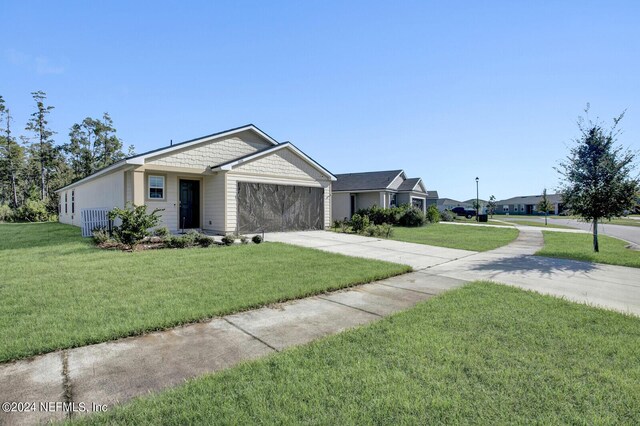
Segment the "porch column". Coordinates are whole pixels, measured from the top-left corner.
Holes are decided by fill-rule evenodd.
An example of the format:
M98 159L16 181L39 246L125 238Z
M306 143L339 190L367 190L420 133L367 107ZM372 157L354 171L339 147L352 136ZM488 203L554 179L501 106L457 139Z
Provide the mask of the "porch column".
M134 170L132 174L133 178L133 204L137 206L143 205L145 204L144 181L144 170Z
M385 192L380 192L380 205L378 205L382 208L384 208L386 207L385 202Z

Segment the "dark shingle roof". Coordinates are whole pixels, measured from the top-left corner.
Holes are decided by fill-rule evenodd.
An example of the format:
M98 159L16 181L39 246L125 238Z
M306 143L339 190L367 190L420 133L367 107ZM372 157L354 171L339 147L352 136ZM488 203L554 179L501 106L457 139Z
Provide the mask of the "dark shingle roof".
M392 170L390 171L383 171L341 174L336 174L337 181L333 183L332 190L336 191L379 190L386 189L391 182L403 171L401 170Z
M420 179L421 178L408 178L398 187L398 191L411 191L416 185Z
M427 198L433 198L438 199L439 197L438 192L436 191L427 191Z
M523 196L513 197L508 199L495 201L497 205L506 205L521 204L525 205L530 204L536 204L540 202L543 196L540 195L534 195L530 196ZM562 203L562 198L561 194L548 194L547 197L550 203L554 204L558 203Z

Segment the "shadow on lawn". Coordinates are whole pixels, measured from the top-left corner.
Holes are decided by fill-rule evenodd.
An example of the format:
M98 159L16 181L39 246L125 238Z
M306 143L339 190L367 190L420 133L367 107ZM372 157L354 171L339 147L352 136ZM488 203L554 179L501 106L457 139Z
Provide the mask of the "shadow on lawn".
M478 264L471 267L470 270L481 271L491 271L518 274L516 273L531 272L537 273L542 276L551 276L555 273L565 273L569 272L574 274L585 273L598 269L598 265L590 262L526 255L509 258L499 259Z

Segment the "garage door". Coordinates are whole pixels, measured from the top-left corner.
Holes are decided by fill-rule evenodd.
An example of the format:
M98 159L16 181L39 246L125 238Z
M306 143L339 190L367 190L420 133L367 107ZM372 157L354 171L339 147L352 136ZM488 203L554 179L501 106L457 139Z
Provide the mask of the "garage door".
M303 230L324 229L324 192L322 188L254 183L238 182L237 208L238 232L243 233L252 233Z

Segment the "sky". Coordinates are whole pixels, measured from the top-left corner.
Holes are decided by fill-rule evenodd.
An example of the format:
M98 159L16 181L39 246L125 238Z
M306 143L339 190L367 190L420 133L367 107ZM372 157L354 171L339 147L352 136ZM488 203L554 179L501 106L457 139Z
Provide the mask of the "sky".
M70 127L85 118L110 113L120 138L140 152L251 123L279 141L290 141L333 173L404 169L409 177L422 177L428 190L437 190L440 196L462 200L476 197L475 177L479 177L479 198L540 194L545 186L551 193L558 185L558 173L552 168L565 156L579 133L575 122L589 102L590 116L608 123L626 109L619 143L636 151L640 147L640 2L634 1L459 1L455 2L369 1L175 1L2 1L0 7L4 35L0 41L0 92L14 116L13 131L20 133L34 108L31 91L44 90L51 106L50 124L58 144L66 144Z

